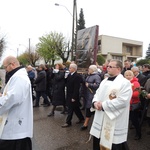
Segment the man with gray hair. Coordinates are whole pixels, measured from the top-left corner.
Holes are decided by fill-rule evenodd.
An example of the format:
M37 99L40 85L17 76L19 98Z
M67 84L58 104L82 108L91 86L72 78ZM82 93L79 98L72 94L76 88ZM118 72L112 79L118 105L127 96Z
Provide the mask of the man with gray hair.
M139 82L141 86L144 86L143 80L145 76L142 74L140 72L139 68L136 66L135 66L131 68L131 70L136 78L138 78L138 82Z
M67 78L66 86L67 88L67 98L66 100L68 108L68 115L66 121L66 122L63 126L62 124L62 128L64 128L68 127L72 125L72 120L73 115L74 111L75 113L79 120L80 121L76 122L77 124L85 122L84 121L84 116L83 116L81 111L80 109L79 92L80 87L81 79L80 75L77 72L77 65L72 63L73 64L70 64L69 68L69 72L70 72Z

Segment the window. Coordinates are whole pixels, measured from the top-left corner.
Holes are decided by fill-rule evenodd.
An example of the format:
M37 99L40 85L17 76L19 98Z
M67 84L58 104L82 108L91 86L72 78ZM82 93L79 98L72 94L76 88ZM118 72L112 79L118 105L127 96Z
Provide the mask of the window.
M132 47L131 46L127 46L126 48L126 52L132 54Z
M112 56L113 59L116 59L122 61L122 56Z

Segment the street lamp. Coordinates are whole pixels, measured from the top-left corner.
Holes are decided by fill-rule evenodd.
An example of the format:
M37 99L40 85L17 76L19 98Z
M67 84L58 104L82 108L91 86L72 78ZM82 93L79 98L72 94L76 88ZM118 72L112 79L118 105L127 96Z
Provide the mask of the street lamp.
M55 6L63 6L65 9L66 7L66 9L73 18L72 23L72 39L71 54L71 59L72 61L75 60L74 56L74 52L76 52L77 46L77 7L76 0L74 0L73 7L73 16L66 6L56 3L55 2Z
M63 5L56 3L55 2L55 6L61 6L65 8L69 13L73 18L73 16L67 7Z

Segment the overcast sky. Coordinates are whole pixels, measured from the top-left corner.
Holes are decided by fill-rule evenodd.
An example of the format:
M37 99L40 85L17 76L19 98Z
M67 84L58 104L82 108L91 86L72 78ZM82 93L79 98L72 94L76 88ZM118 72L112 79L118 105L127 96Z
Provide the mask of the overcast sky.
M67 9L72 13L73 9L73 0L0 0L0 33L6 34L7 40L7 48L4 56L11 54L17 57L17 47L20 55L28 46L29 37L31 40L31 45L38 43L38 38L43 35L52 31L60 32L64 34L69 39L71 39L72 25L72 17ZM78 16L79 18L80 9L83 8L84 17L85 19L85 27L90 27L95 25L99 25L99 36L100 34L124 38L135 40L143 42L143 46L144 56L150 42L150 32L149 9L149 0L77 0ZM58 3L65 6L55 6L54 3Z

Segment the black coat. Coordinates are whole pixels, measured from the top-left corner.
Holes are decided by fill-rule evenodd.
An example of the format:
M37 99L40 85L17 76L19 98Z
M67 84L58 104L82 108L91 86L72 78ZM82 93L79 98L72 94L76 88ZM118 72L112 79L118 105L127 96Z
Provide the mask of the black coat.
M79 92L81 80L82 79L80 75L75 72L73 75L69 74L67 78L66 86L67 88L67 105L70 106L74 106L72 105L76 106L80 106L79 97ZM76 102L72 102L72 99L76 100L74 101Z
M57 73L53 73L52 78L52 104L55 106L64 105L65 103L65 72L62 70L61 70Z
M34 83L36 84L36 86L35 90L39 92L44 91L46 91L46 72L43 70L39 72L36 79Z
M52 86L51 83L52 85L51 81L52 77L53 72L52 74L52 69L51 68L49 69L44 70L46 71L46 83L47 81L46 86L47 90L50 90L48 89Z

